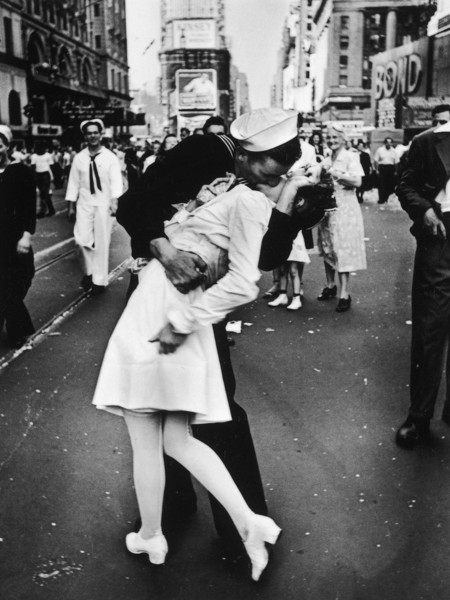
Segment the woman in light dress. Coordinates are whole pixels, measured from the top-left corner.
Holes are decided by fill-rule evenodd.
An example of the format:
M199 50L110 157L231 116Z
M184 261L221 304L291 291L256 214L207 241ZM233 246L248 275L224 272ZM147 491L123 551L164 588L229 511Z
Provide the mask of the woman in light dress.
M345 149L345 135L343 130L340 126L336 125L327 130L326 140L332 156L326 157L321 166L329 171L334 180L337 206L337 211L328 213L318 226L318 242L319 252L324 260L326 280L326 284L318 298L321 302L337 297L338 290L335 281L335 275L338 274L339 286L339 301L336 308L336 312L345 312L351 308L351 297L349 293L349 280L350 272L367 269L364 236L364 227L362 213L355 191L361 184L364 173L360 163L358 152Z

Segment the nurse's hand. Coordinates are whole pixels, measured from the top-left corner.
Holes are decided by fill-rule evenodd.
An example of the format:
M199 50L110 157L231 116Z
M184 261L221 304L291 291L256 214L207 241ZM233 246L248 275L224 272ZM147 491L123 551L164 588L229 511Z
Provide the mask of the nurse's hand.
M175 352L178 348L186 339L187 335L174 332L172 327L169 322L160 332L156 340L149 340L149 342L153 343L159 342L159 354L171 354Z
M204 272L206 269L206 265L202 259L193 253L178 250L172 246L167 238L159 238L151 241L150 246L153 256L158 259L165 269L167 277L180 293L185 294L201 285L205 280L206 276Z

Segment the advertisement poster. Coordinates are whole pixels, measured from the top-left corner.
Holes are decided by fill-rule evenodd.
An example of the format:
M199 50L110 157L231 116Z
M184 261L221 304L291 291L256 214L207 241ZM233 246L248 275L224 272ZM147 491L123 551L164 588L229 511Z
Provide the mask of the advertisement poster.
M174 34L173 36L174 40L173 44L174 48L199 49L207 49L216 48L217 44L216 37L216 24L214 19L190 19L188 20L177 20L173 22Z
M180 111L191 110L215 110L217 106L217 72L213 69L198 70L179 70L176 74L176 86L178 93L178 108Z

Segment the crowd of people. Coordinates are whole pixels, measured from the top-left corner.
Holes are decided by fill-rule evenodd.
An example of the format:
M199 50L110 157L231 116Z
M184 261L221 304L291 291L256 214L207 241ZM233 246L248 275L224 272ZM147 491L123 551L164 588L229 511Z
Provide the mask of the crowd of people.
M395 435L399 446L411 448L428 434L448 343L450 253L447 240L450 233L450 187L447 168L450 157L450 107L444 105L434 114L442 117L436 127L419 135L400 155L389 136L371 158L364 140L349 141L338 123L307 139L296 115L279 109L257 109L234 120L229 133L221 117L211 117L200 132L183 131L179 138L171 133L140 148L132 143L127 149L102 145L104 123L94 118L80 124L85 146L70 157L70 169L55 169L54 154L63 150L37 151L28 160L12 157L10 129L0 125L0 164L1 208L0 321L13 345L21 344L34 329L23 301L34 273L31 239L39 211L50 215L53 207L48 197L49 180L55 187L67 178L66 198L83 264L82 286L94 295L104 292L108 283L108 258L113 217L129 232L133 260L126 307L110 339L98 378L93 405L124 419L133 451L133 474L140 516L138 530L126 535L125 545L132 554L147 553L152 564L163 564L169 548L162 528L168 521L195 510L196 498L190 475L194 475L210 493L216 531L230 549L243 546L252 564L252 578L257 582L270 560L265 543L275 544L282 530L269 516L246 412L234 400L235 382L225 328L227 314L257 297L260 270L273 271L273 287L265 294L271 306L298 310L302 305L302 273L314 243L310 227L316 224L317 248L324 262L326 284L317 300L337 299L336 312L350 310L349 273L367 268L361 207L365 191L377 184L380 204L387 202L403 159L402 175L397 190L401 204L412 220L417 246L413 286L413 339L411 359L411 406L407 419ZM309 195L319 195L319 188L329 192L319 219L305 219L304 205ZM443 420L450 424L450 399L444 409ZM294 290L289 304L287 286L289 277ZM36 187L42 200L36 215Z

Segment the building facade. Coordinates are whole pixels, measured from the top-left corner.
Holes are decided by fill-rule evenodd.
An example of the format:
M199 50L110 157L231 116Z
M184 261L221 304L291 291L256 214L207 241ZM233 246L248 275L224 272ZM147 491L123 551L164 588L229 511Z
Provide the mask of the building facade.
M161 26L162 32L160 58L161 66L161 103L166 107L170 130L177 131L182 127L187 127L191 130L202 125L209 116L217 114L229 122L230 116L230 54L226 46L225 31L225 11L224 0L161 0Z
M125 0L68 0L64 1L32 0L11 1L0 0L0 26L3 34L0 38L0 120L12 127L15 137L30 140L47 136L68 136L70 143L81 119L87 116L97 116L105 118L106 124L122 130L126 127L129 102Z
M316 26L315 37L315 48L311 74L313 81L314 110L319 113L322 121L340 120L370 122L370 113L372 86L372 57L379 53L417 40L426 35L428 21L435 9L434 1L414 0L320 0L315 7L314 21Z

